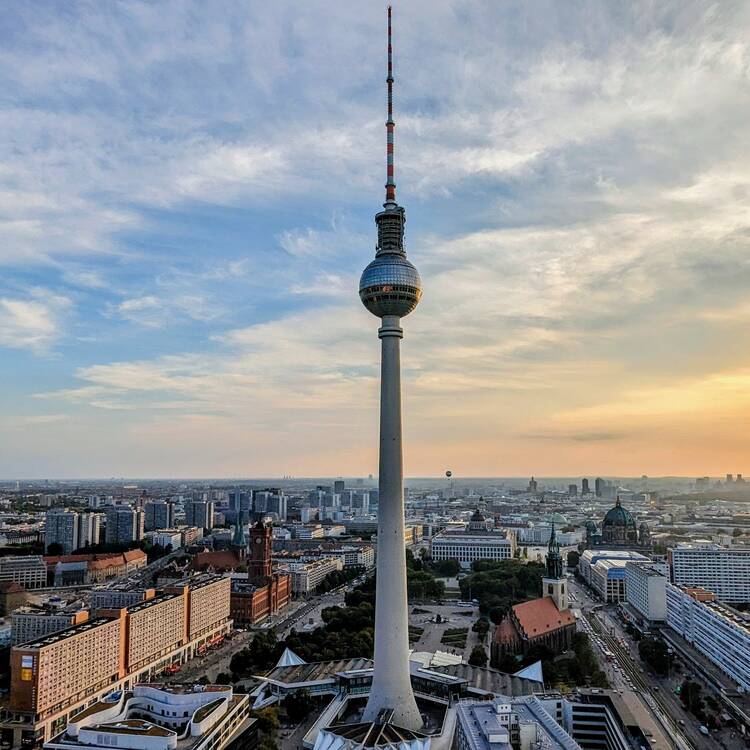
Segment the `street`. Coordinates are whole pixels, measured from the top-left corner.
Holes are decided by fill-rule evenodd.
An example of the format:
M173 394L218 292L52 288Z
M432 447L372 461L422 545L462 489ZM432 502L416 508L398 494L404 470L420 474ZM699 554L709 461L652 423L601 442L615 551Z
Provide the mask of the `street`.
M677 748L684 749L710 750L720 745L730 750L738 750L745 747L744 738L736 730L728 728L707 737L700 733L698 720L686 711L673 689L674 676L661 679L640 659L636 642L626 633L613 605L604 606L580 582L569 579L569 589L576 598L572 605L581 609L581 624L592 640L592 644L611 683L617 690L632 690L638 695L670 737ZM610 663L604 651L609 651L612 655Z

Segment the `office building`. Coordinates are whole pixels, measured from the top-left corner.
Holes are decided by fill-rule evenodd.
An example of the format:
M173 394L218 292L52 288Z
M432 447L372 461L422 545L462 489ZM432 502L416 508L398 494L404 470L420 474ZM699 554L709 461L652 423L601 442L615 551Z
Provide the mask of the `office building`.
M125 545L139 541L143 538L144 528L144 510L123 506L114 506L107 511L106 516L105 541L109 544L121 544Z
M235 694L229 685L191 685L149 683L135 685L131 691L110 693L81 714L72 718L61 732L44 744L45 750L109 750L113 747L135 750L223 750L227 748L254 748L257 743L255 720L249 717L249 697L244 694Z
M750 691L750 615L718 601L714 594L704 589L666 584L667 624L717 666L744 691Z
M48 556L44 558L47 568L47 579L55 586L63 586L82 585L90 583L102 583L130 575L147 566L147 556L141 549L134 549L121 553L85 553L63 556Z
M732 604L750 604L750 548L736 547L726 548L713 544L694 544L682 543L667 550L667 558L670 571L670 581L677 586L700 587L713 592L720 601Z
M586 495L590 494L590 489L589 482L588 478L584 478L582 479L581 490L581 495Z
M431 541L431 556L436 562L455 558L463 568L470 568L474 561L483 559L496 560L511 559L515 554L517 537L515 529L490 529L485 517L477 509L466 528L447 528L434 535Z
M215 524L215 512L214 503L209 500L192 500L185 504L186 525L203 529L204 533L210 533Z
M47 568L44 558L40 555L32 555L28 556L10 556L0 557L0 583L7 582L13 582L28 590L42 588L47 585Z
M637 618L647 625L659 623L663 623L666 619L666 589L667 579L665 575L648 563L627 561L625 565L625 585L626 601Z
M581 746L562 728L536 697L522 698L512 698L508 696L498 696L491 700L463 700L456 705L456 728L453 746L457 750L536 750L542 748L546 750L581 750Z
M153 501L145 504L144 509L144 527L145 531L150 531L173 528L175 524L174 502L158 501Z

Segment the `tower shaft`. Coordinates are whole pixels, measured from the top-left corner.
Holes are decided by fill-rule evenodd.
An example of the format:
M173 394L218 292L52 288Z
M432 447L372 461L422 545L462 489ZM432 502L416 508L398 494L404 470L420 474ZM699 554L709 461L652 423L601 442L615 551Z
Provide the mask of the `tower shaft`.
M400 343L403 333L398 316L384 316L379 331L381 342L381 392L380 415L379 495L374 668L372 688L363 717L363 721L375 721L384 709L393 709L393 723L414 730L421 729L422 721L411 686L409 662L408 615L404 527L403 469L400 370Z

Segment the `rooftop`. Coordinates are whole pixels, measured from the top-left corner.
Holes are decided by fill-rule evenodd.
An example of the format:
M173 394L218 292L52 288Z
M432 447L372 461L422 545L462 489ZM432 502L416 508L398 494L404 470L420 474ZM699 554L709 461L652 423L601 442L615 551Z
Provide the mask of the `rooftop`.
M551 597L544 597L513 606L513 611L525 635L529 638L534 638L563 627L575 624L575 619L570 609L559 610Z
M373 663L371 659L363 658L354 658L332 661L326 661L273 668L264 678L281 683L287 684L317 682L334 678L337 673L363 669L367 670L372 669Z
M53 645L59 642L115 621L110 618L100 617L85 622L29 642L15 648L24 650L37 649Z

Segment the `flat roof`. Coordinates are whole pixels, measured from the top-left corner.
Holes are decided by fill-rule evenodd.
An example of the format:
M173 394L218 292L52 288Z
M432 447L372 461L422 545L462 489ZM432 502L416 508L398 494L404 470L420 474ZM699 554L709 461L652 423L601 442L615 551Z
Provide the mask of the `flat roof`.
M95 628L113 622L118 622L111 618L101 617L76 625L27 643L12 648L23 650L35 649L45 647Z

